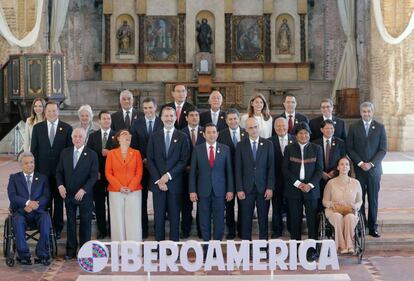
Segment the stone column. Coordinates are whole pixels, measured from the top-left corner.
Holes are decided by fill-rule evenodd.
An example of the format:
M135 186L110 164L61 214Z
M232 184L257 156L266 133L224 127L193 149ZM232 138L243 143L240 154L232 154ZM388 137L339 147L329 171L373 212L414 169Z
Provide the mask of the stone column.
M179 22L179 55L178 57L179 63L185 63L186 59L186 55L185 32L185 26L186 14L184 13L180 13L178 14Z
M104 48L104 61L106 64L110 63L111 57L111 34L110 30L111 14L104 14L104 41L105 39Z
M264 14L264 52L265 62L267 63L271 62L271 29L270 25L271 19L270 21L271 14Z
M145 40L144 35L144 28L145 14L138 14L138 29L139 27L138 34L138 63L144 63L145 52L144 51L145 46L144 45Z
M232 38L231 33L232 29L231 27L232 13L226 13L225 16L225 62L227 63L231 63L232 61Z
M297 10L300 17L300 42L301 52L300 50L301 58L301 62L306 62L307 58L306 43L306 18L308 7L307 8L308 3L307 0L297 0Z

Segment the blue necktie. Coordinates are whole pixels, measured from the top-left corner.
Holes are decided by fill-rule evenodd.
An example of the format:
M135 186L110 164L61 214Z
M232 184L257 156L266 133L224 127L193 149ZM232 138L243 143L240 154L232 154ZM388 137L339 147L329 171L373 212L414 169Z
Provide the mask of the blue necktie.
M168 155L169 148L170 146L171 137L170 136L170 132L168 129L166 132L165 143L166 156L167 155Z
M255 140L253 143L252 153L253 151L253 159L256 160L257 149L256 142Z
M28 189L29 197L30 199L31 191L31 186L32 184L31 177L30 175L26 175L26 180Z
M153 130L152 123L154 121L150 120L149 123L148 130L148 134L151 134Z
M234 146L236 146L238 142L237 135L237 131L235 130L233 130L233 136L232 141L233 139Z
M369 130L369 123L367 122L365 122L365 130L366 136L368 136Z
M76 150L74 152L73 165L74 170L76 166L79 159L79 152L80 151Z

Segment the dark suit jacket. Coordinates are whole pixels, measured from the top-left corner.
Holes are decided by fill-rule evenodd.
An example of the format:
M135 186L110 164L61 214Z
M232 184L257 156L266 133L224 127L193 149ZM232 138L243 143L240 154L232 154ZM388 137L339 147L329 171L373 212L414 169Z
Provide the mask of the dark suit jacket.
M282 169L282 165L284 157L282 153L280 145L279 138L276 134L275 136L270 137L269 140L273 143L275 159L275 176L277 180L276 179L275 186L275 193L280 194L278 195L283 195L284 185L284 178ZM296 142L295 138L292 135L288 134L288 145L289 145ZM285 149L288 146L286 145Z
M233 137L231 132L230 132L229 128L228 128L219 132L219 136L218 137L217 142L227 145L230 149L230 150L232 157L233 167L234 169L235 158L235 154L236 146L234 145L232 137ZM240 133L239 138L241 141L248 137L248 135L243 128L240 128Z
M180 119L175 121L175 128L180 130L187 126L188 124L185 117L187 116L189 110L194 109L195 107L195 106L187 102L184 102L181 111ZM160 111L160 116L161 118L162 109L167 106L171 107L175 109L176 109L175 104L175 102L173 102L163 105Z
M205 143L195 146L192 154L191 163L191 169L189 177L189 192L196 192L201 197L209 197L213 191L215 196L220 197L220 196L224 197L227 192L234 192L234 187L232 165L230 150L228 146L218 143L217 143L213 169L210 167L210 163L208 157L209 150L207 148Z
M260 137L257 145L256 160L255 162L253 158L253 154L249 138L247 137L237 144L236 151L235 164L236 192L243 191L247 194L251 193L255 185L259 193L264 193L266 189L270 189L274 190L275 181L274 166L274 152L272 143L268 140L261 138Z
M59 120L53 144L51 147L48 136L48 130L47 121L40 122L33 127L31 146L31 151L35 158L35 170L46 176L55 176L56 172L56 167L58 163L60 155L62 150L67 147L72 145L71 135L72 133L72 127L68 124Z
M167 182L167 186L169 191L177 194L183 192L183 173L190 156L190 146L188 142L187 137L184 133L176 129L175 129L172 135L168 154L165 150L165 141L164 130L160 130L152 134L151 138L149 140L147 150L147 167L150 173L151 177L150 189L154 192L161 192L155 182L165 173L169 172L172 178L173 179Z
M220 131L226 128L228 128L226 121L226 113L220 109L217 124L217 130ZM200 125L204 127L207 123L212 123L212 118L210 108L209 110L204 112L200 114Z
M50 193L48 181L47 177L37 172L33 173L30 198L29 194L25 176L22 171L11 175L10 174L7 190L11 208L14 212L25 213L24 209L28 200L39 201L39 208L31 212L39 213L44 212L50 199Z
M205 139L203 134L204 132L204 127L203 127L199 125L198 127L197 134L196 132L197 136L195 147L196 146L200 144L205 143ZM181 130L186 134L188 142L190 146L190 157L189 161L191 161L191 154L193 150L194 147L192 145L191 138L191 134L190 130L188 126L187 126Z
M298 124L301 122L304 122L309 123L309 119L304 115L298 112L295 112L295 116L294 121L293 128ZM274 127L275 122L278 117L282 117L288 120L288 118L285 113L284 111L283 113L278 116L274 117L273 120L273 126L271 127L275 128ZM276 135L275 131L273 129L272 135ZM293 134L295 132L288 132Z
M145 159L146 157L147 150L147 146L150 136L148 133L147 128L145 117L140 117L134 123L131 129L132 138L131 143L131 147L140 151L141 153L142 159ZM160 118L156 117L152 125L152 133L163 129L163 124Z
M105 176L105 165L106 157L102 156L102 138L103 138L101 129L94 131L90 136L89 135L87 146L88 147L94 151L95 151L98 157L99 167L99 172L102 178L106 177ZM115 131L111 130L110 131L106 145L105 149L109 149L108 150L112 149L114 145L113 140L115 133Z
M74 146L63 149L56 171L56 176L57 186L63 185L66 188L67 196L65 200L74 203L78 203L74 198L75 195L82 187L86 192L82 201L92 200L93 196L93 187L98 178L99 165L98 162L98 157L95 151L85 146L78 160L76 167L73 169L73 158Z
M324 121L323 116L320 116L310 120L309 124L312 134L310 135L311 141L313 141L317 139L322 138L323 135L320 129L321 123ZM334 136L340 138L345 141L346 139L346 133L345 122L341 119L334 116L333 115L332 120L334 123L335 133L334 131Z
M318 199L320 196L320 181L322 177L323 167L323 163L322 148L318 145L309 142L304 148L305 174L305 178L300 182L306 183L310 183L315 186L308 193L304 193L293 184L299 179L302 160L300 147L298 143L293 143L285 148L283 167L285 182L284 196L288 198L297 199L303 194L305 199Z
M372 120L369 130L368 136L366 136L364 124L361 119L350 126L346 142L347 152L354 164L356 169L362 169L357 166L360 161L367 162L371 162L375 166L368 171L374 176L380 176L382 173L382 167L381 163L387 151L387 139L384 125L375 120Z
M337 168L337 161L341 158L346 155L346 150L345 143L342 139L334 137L332 137L331 145L331 149L329 157L329 162L327 167L325 164L325 152L324 139L320 138L312 142L314 143L320 146L321 146L323 154L323 159L324 171L328 173L329 172Z
M125 129L126 127L125 123L122 109L116 112L111 115L112 122L111 123L111 129L115 131L115 133L122 129ZM143 113L134 108L132 110L131 120L131 124L130 128L132 128L134 121L136 121L139 117L143 116Z

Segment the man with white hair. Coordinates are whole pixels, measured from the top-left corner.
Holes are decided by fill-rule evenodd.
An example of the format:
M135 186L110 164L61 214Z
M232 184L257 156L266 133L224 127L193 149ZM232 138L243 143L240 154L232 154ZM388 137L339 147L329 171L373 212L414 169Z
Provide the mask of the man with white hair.
M93 204L93 187L98 178L99 166L98 157L95 151L85 146L86 131L81 128L75 128L72 134L72 138L73 146L67 148L62 151L56 173L56 179L60 196L64 199L65 203L67 219L67 233L66 254L65 259L69 260L76 257L78 245L76 230L76 213L79 206L80 221L79 232L80 247L85 243L91 239L91 224Z
M370 102L363 102L360 106L360 113L362 118L350 126L349 133L346 142L347 152L354 164L356 177L359 181L361 185L363 193L363 203L361 207L362 213L365 219L365 195L368 194L368 227L370 235L377 238L381 236L377 229L378 195L380 188L380 183L382 172L381 162L385 156L387 149L387 139L384 125L373 119L374 111L374 105Z
M143 116L143 114L133 107L134 102L134 98L132 94L129 90L125 90L120 93L119 99L120 99L121 110L118 111L112 114L111 118L112 120L111 128L116 132L122 129L130 130L134 121L138 118Z
M204 127L207 123L212 123L217 127L218 131L228 128L226 121L226 112L222 111L221 108L223 101L223 97L221 93L217 90L215 90L211 92L211 93L208 101L211 109L200 114L200 125Z

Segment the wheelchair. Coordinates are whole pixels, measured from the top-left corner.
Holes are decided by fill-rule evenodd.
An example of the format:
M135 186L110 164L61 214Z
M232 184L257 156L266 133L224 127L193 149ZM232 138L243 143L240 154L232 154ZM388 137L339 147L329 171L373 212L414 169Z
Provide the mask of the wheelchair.
M15 257L17 253L16 248L16 238L14 234L13 225L12 221L13 217L11 210L9 210L9 214L5 221L4 226L3 249L3 254L5 258L6 266L13 267L15 263ZM37 228L35 224L28 224L27 228L25 232L25 237L26 241L31 240L38 242L40 232ZM57 256L57 242L53 228L51 227L49 238L49 257L52 259Z
M363 255L365 251L365 227L364 220L363 216L359 210L358 213L358 222L355 228L354 241L354 248L355 252L354 254L358 260L358 264L360 264L362 260ZM324 211L322 211L318 214L319 218L318 237L319 240L330 239L335 239L334 235L335 235L334 227L329 221L326 216Z

